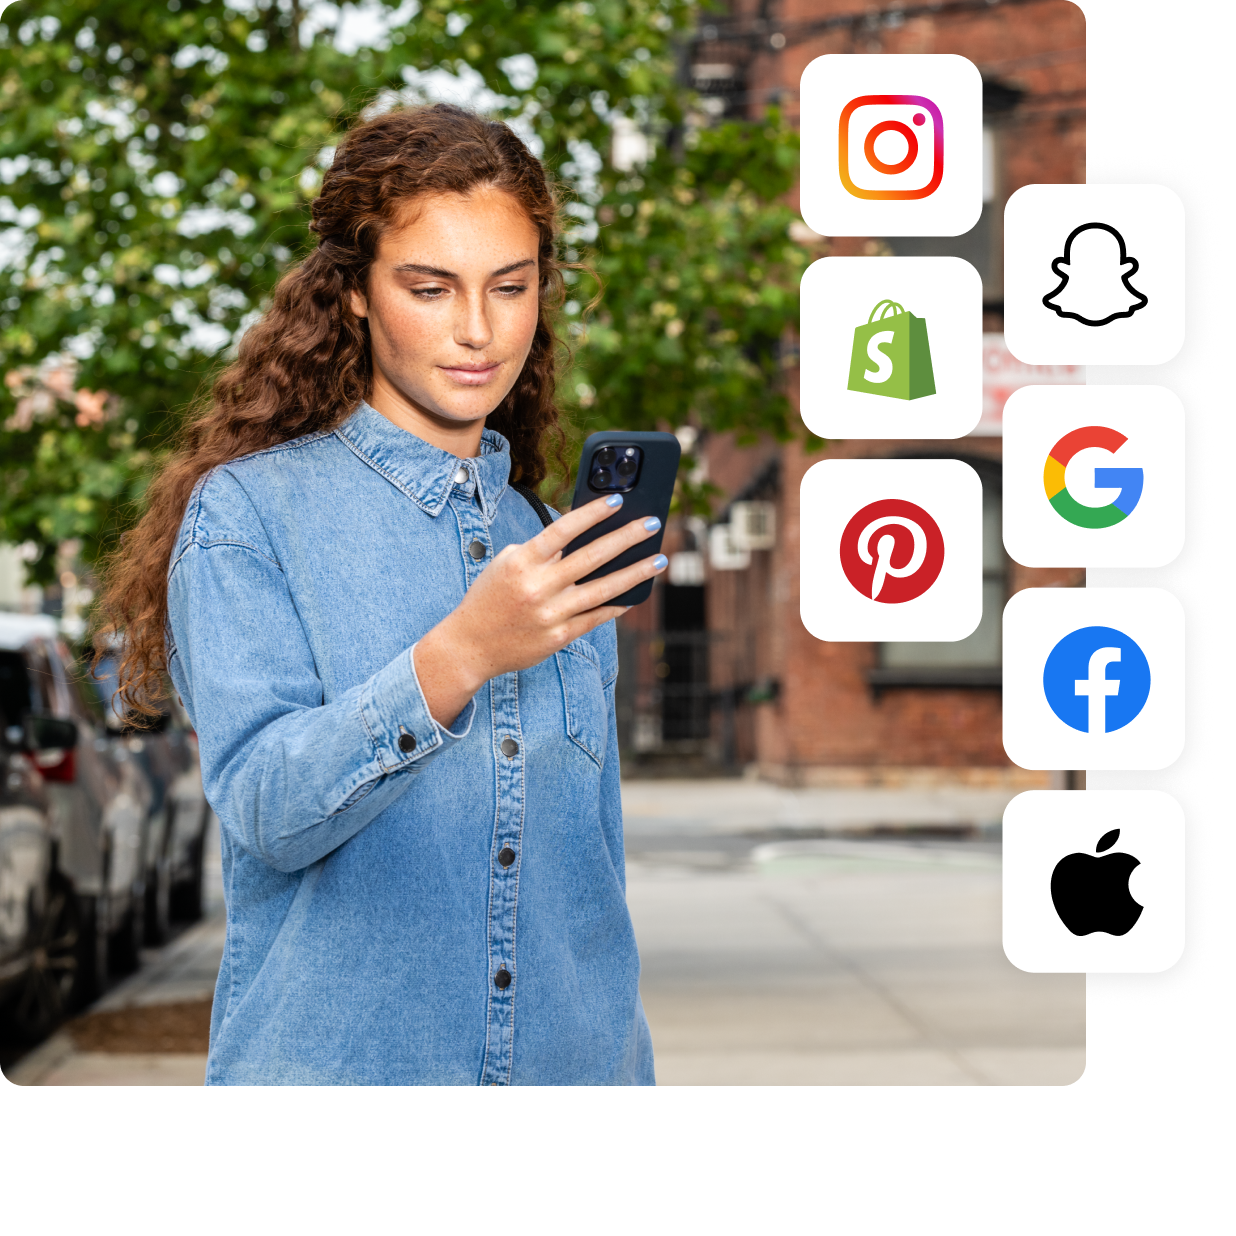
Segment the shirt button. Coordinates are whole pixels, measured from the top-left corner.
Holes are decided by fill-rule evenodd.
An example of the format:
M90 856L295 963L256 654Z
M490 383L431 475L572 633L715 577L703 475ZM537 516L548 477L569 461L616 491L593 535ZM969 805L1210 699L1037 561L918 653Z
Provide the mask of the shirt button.
M519 745L514 739L507 737L502 740L500 745L500 749L503 754L509 758L513 758L519 752Z
M512 974L503 966L497 972L494 977L495 986L500 990L505 990L512 983Z
M463 484L467 482L469 478L468 470L461 465L454 474L453 480L455 484Z
M515 860L516 856L515 852L508 846L502 849L498 856L499 863L505 868L509 868Z
M486 553L486 545L478 539L474 539L468 547L468 552L474 559L478 561L484 557Z
M409 733L401 733L398 739L398 745L400 750L406 753L414 750L417 744L415 736Z

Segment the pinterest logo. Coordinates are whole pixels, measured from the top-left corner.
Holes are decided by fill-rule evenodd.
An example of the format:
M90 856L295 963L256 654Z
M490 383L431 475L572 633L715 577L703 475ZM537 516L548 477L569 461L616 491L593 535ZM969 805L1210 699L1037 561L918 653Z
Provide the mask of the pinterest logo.
M834 641L896 642L959 641L974 632L982 618L983 493L978 474L958 459L828 458L813 465L804 476L800 491L800 613L806 630L818 639Z
M944 563L944 540L936 521L919 505L900 499L883 499L864 506L849 520L842 534L840 545L840 564L851 585L866 598L886 604L898 604L913 600L926 592L938 578Z

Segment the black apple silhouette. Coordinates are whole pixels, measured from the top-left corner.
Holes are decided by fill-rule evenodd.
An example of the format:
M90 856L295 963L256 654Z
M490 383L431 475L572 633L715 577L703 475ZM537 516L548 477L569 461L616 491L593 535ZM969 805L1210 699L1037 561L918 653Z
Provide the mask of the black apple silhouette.
M1077 851L1061 859L1054 868L1051 880L1051 894L1054 906L1062 922L1071 933L1078 936L1101 932L1116 936L1126 935L1138 920L1144 907L1134 900L1128 889L1128 878L1141 861L1127 853L1110 854L1104 859ZM1121 830L1115 829L1103 835L1096 846L1096 853L1103 853L1116 843Z

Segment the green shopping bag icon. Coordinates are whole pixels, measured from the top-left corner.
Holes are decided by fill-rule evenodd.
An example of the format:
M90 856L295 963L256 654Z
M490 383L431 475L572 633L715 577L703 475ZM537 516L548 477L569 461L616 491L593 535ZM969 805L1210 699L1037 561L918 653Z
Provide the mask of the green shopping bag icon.
M872 311L867 322L855 330L848 384L849 391L863 392L906 400L911 400L936 393L926 322L892 300L881 300Z

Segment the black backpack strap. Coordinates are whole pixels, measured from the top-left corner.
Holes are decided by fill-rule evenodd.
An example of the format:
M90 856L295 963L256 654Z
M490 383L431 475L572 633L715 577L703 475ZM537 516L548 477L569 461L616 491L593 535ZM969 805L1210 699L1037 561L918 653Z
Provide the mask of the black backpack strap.
M553 519L548 509L535 492L531 489L519 484L511 483L508 487L520 494L529 504L537 515L544 527L548 527L552 524Z

